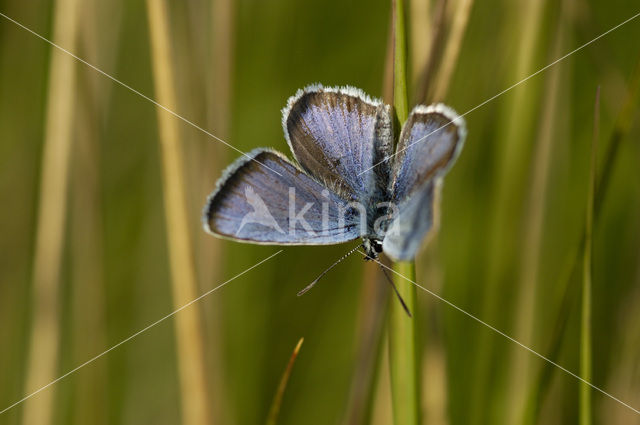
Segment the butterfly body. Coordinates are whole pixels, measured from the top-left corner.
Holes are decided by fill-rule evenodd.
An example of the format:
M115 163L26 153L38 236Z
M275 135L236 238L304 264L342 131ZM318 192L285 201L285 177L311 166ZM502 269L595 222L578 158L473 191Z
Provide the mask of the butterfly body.
M383 252L383 239L370 238L366 237L362 239L362 247L365 252L365 260L373 260L378 258L379 254Z
M225 171L205 205L203 220L205 230L217 236L250 243L289 245L314 245L339 243L361 238L366 257L373 260L382 252L396 260L413 259L422 240L432 227L434 195L444 175L459 153L465 136L464 122L454 111L444 105L416 106L401 132L396 146L393 133L391 107L353 88L326 88L316 84L301 90L289 100L283 111L283 131L296 162L271 149L257 149L240 158Z

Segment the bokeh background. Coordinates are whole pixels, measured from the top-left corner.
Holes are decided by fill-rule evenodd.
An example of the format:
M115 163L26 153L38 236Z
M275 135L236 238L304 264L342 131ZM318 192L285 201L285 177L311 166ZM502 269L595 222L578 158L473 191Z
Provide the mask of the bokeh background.
M281 130L280 110L297 89L314 82L356 86L377 97L388 96L389 1L249 1L0 0L0 248L0 410L8 406L279 250L275 247L253 246L212 239L200 229L200 211L220 172L239 153L9 21L8 16L244 152L265 145L289 153ZM417 258L418 283L575 373L580 372L583 248L592 246L592 382L635 408L640 408L640 118L637 100L640 82L640 19L635 19L466 116L469 131L466 146L443 187L439 232ZM305 338L282 402L278 424L389 424L391 419L385 321L388 292L377 268L353 256L329 274L314 290L299 299L295 294L349 247L292 247L2 414L0 424L263 424L290 355L300 336ZM412 0L408 2L410 91L414 99L441 100L463 113L639 12L637 4L622 0L449 0ZM418 322L424 424L577 424L580 381L420 289ZM640 414L593 390L593 419L602 424L640 424ZM584 240L593 136L596 140L596 189L592 245Z

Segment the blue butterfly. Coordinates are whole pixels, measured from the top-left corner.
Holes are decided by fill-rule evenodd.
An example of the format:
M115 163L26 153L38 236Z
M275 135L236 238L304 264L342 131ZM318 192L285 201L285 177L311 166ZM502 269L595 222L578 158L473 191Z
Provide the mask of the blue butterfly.
M282 113L283 130L295 161L272 149L259 148L238 159L225 170L208 199L203 211L203 224L206 231L216 236L247 243L286 245L321 245L341 243L361 238L364 251L369 259L375 259L382 252L394 260L409 260L414 258L422 241L433 226L434 199L443 177L459 155L466 135L464 120L453 109L441 104L414 107L403 127L394 154L394 134L391 107L355 88L349 87L332 88L313 85L298 91L288 102Z

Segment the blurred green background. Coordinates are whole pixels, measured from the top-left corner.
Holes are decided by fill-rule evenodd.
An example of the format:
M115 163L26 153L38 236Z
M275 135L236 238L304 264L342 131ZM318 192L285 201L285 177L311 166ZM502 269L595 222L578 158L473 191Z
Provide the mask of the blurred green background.
M176 98L168 108L245 152L266 145L288 153L279 114L288 97L307 84L354 85L379 98L384 94L391 7L388 2L275 0L267 1L192 0L188 1L0 0L0 79L0 411L176 309L179 279L171 278L164 197L171 172L163 177L162 120L172 123L184 170L177 182L184 191L196 296L211 289L279 250L215 240L200 230L200 211L221 170L240 154L7 20L12 18L161 104L158 82L168 69ZM580 374L582 256L596 90L600 86L596 200L593 231L592 383L637 409L640 403L640 134L637 94L640 80L640 19L635 19L464 117L469 129L466 146L443 187L439 232L417 258L418 283L575 373ZM378 269L353 257L336 268L310 293L298 299L295 293L346 251L347 246L290 248L194 304L0 415L0 424L186 424L197 423L189 413L203 399L206 420L216 424L263 424L291 351L300 337L305 338L282 403L278 424L386 424L391 422L384 320L387 289ZM416 99L441 100L463 113L639 12L636 3L621 0L497 1L439 0L410 0L408 6L410 91ZM577 423L580 381L419 289L418 333L421 344L423 422L431 424ZM640 415L595 390L591 393L595 424L640 424ZM167 61L154 63L149 33L156 24L160 50L170 53ZM185 388L184 372L190 368L204 378L204 386ZM64 159L44 172L48 142ZM455 45L454 33L461 35L459 52L444 66L448 46ZM148 13L166 5L165 27ZM428 89L422 83L428 58L433 58ZM195 325L176 326L179 316L195 318ZM196 329L181 338L180 329Z

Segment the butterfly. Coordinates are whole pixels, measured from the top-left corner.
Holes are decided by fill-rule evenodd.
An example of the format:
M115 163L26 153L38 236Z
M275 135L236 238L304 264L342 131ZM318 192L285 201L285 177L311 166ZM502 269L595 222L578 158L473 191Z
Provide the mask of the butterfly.
M282 113L282 126L294 160L275 150L267 148L258 148L239 158L224 171L205 205L202 218L204 229L215 236L256 244L297 245L324 245L342 243L360 238L367 259L376 259L382 252L395 261L414 259L424 237L433 227L435 198L445 174L459 156L466 134L465 121L452 109L442 104L416 106L409 115L395 145L392 111L391 107L353 87L327 87L312 85L299 91L289 99Z

